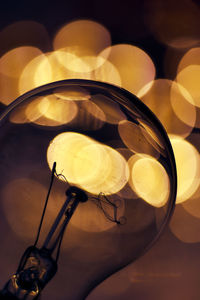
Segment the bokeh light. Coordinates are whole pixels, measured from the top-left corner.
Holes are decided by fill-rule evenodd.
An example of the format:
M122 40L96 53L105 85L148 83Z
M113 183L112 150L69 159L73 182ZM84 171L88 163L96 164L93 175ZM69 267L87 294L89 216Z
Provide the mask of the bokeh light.
M124 88L137 95L141 89L155 78L155 67L151 59L148 54L138 47L127 44L120 44L109 47L102 51L100 55L106 59L114 65L117 69L120 75L121 79L121 86Z
M51 169L55 160L57 164L57 172L63 174L68 182L78 185L85 190L93 194L98 195L102 193L106 195L113 194L122 189L127 182L129 174L128 170L128 166L125 159L117 151L94 140L84 135L73 132L65 132L55 137L49 146L47 153L47 161Z
M110 45L111 41L110 33L104 26L99 23L89 20L78 20L67 24L60 29L56 35L54 39L54 49L59 49L68 47L72 49L75 55L81 56L85 56L96 55L102 50Z
M128 162L130 169L130 178L129 182L131 186L137 195L143 199L148 203L153 206L157 207L161 207L165 205L167 201L169 194L169 179L167 173L163 167L156 159L144 154L136 154L131 157Z
M177 198L176 203L180 203L185 201L191 197L194 194L198 187L200 182L200 158L199 153L195 147L187 141L179 137L173 137L170 138L174 153L176 162L178 182L177 193Z
M7 76L17 78L21 75L21 73L26 65L27 64L34 58L42 54L42 51L35 47L26 46L22 46L11 50L9 51L0 58L0 73Z
M178 83L180 83L189 93L191 95L194 102L192 104L194 103L197 107L200 107L199 87L200 82L199 77L200 79L200 65L190 65L188 66L178 73L176 78ZM190 97L188 101L192 102L189 100L191 99Z
M182 57L179 62L177 72L178 73L184 69L185 68L191 65L200 65L200 49L199 47L195 47L188 50Z
M188 213L180 203L179 205L177 205L172 219L171 220L170 224L170 228L173 234L181 241L187 243L196 243L200 242L200 225L199 218L197 218Z
M196 111L193 104L187 102L187 100L184 96L190 97L186 90L173 81L165 79L156 79L151 88L146 95L144 95L141 99L156 115L164 126L168 134L172 134L179 135L183 137L187 137L191 132L195 124L196 118Z
M127 120L124 120L119 122L118 127L119 134L123 142L132 152L137 153L144 153L158 158L160 156L160 152L159 152L157 147L154 147L154 144L149 141L153 140L149 134L148 136L148 132L143 128L132 122ZM145 137L149 136L148 137L148 138ZM143 138L140 137L142 136Z

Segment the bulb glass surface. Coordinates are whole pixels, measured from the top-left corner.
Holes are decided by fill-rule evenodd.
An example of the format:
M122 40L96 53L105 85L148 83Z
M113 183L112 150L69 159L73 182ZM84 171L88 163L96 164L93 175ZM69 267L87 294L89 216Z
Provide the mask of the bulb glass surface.
M172 148L166 133L161 124L150 110L134 95L118 87L99 82L83 80L65 80L42 86L25 94L12 103L0 116L0 143L1 147L0 170L2 177L0 184L1 207L0 212L0 239L2 246L0 252L1 275L0 282L2 286L7 281L8 273L12 274L21 254L27 246L34 242L48 187L53 163L57 163L57 176L50 196L41 236L41 240L48 231L65 199L65 192L70 185L74 185L87 192L88 202L79 204L68 226L63 240L59 265L60 270L53 280L53 284L44 289L43 299L52 299L63 300L67 298L76 300L84 299L95 286L112 274L130 263L146 251L155 241L168 221L173 209L176 195L176 170ZM162 197L158 197L159 192L153 192L157 185L147 176L152 176L159 181ZM162 209L162 217L158 225L156 217Z

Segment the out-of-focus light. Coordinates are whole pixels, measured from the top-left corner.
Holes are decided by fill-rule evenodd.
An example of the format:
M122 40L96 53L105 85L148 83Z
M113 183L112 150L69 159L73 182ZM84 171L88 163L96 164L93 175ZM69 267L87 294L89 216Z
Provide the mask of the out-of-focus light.
M167 174L163 166L155 159L149 156L140 154L136 154L131 157L128 162L130 169L130 178L129 182L131 186L138 196L145 200L149 204L156 207L161 207L165 205L167 201L169 194L169 179Z
M18 88L18 78L14 78L6 76L2 74L0 74L0 102L6 105L10 104L13 101L20 95Z
M175 236L180 240L183 242L188 243L196 243L200 242L200 225L199 218L194 217L190 214L184 209L183 205L180 204L176 206L173 216L170 223L170 229Z
M124 120L119 122L118 127L119 134L123 142L129 149L135 153L144 153L158 158L160 156L160 152L157 151L157 147L154 147L154 145L148 141L153 138L149 135L149 139L146 138L146 135L148 135L148 133L145 129L130 121Z
M137 47L127 44L119 44L108 48L102 51L100 55L112 63L117 69L120 75L121 79L121 86L124 88L137 95L141 89L155 78L155 67L150 57L141 49Z
M173 134L178 135L184 137L188 136L191 132L194 126L196 119L196 111L193 105L189 103L184 96L189 96L186 90L176 83L170 80L164 79L155 80L151 88L146 95L144 95L141 99L156 115L160 120L169 134ZM185 93L184 95L183 90Z
M27 21L19 21L11 24L6 27L2 30L0 32L0 43L1 47L0 52L0 56L4 54L12 49L22 46L31 46L39 48L42 51L49 51L50 45L50 41L49 36L45 27L41 24L37 22L29 20L25 20Z
M68 182L79 185L82 188L91 193L98 195L101 193L108 195L115 193L122 189L127 182L129 174L126 160L117 151L94 140L84 135L72 132L65 132L55 137L53 141L50 144L47 153L47 160L51 169L55 160L57 164L57 172L62 173Z
M53 126L66 124L73 120L77 113L78 108L77 108L76 104L72 101L70 101L59 99L56 96L52 95L53 96L41 97L41 99L37 99L37 104L33 101L26 109L26 113L27 117L30 121L40 125L49 126Z
M184 54L179 63L177 73L178 73L184 69L185 68L191 65L200 65L200 47L196 47L189 50Z
M50 95L52 96L40 97L30 103L25 104L18 110L12 113L11 112L10 121L14 123L27 123L31 122L39 125L46 126L57 126L69 123L74 119L77 113L78 109L76 104L72 101L65 100L59 99L54 95Z
M50 82L52 81L52 70L48 58L45 54L42 54L29 62L24 69L20 77L19 82L19 93L22 94L34 88Z
M200 27L199 10L195 3L191 1L185 0L179 2L175 2L172 0L165 1L165 0L158 1L154 0L150 2L145 2L145 8L146 6L145 15L145 22L147 23L148 27L158 40L165 44L172 47L179 48L187 48L192 47L198 43L200 39L199 31L198 28Z
M185 201L193 195L197 189L200 183L200 157L198 152L194 146L187 141L179 137L174 137L170 138L174 153L176 162L178 183L177 190L177 198L176 203L180 203Z
M54 90L54 94L58 97L65 100L81 101L85 100L89 100L91 96L90 96L89 92L84 89L85 88L79 87L72 87L74 88L68 87L59 87L61 88L57 88Z
M199 193L197 198L193 198L193 196L189 199L183 203L182 204L182 205L187 212L193 216L197 218L200 218L200 200Z
M192 128L195 126L196 116L196 110L194 106L194 102L191 96L185 88L179 84L175 82L173 82L171 88L171 93L170 97L172 108L177 117L184 123L188 125L188 126Z
M111 39L109 31L102 25L96 22L89 20L80 20L69 23L61 28L56 35L53 43L55 51L56 50L64 48L71 52L79 57L84 56L96 56L105 48L111 45Z
M65 70L68 71L69 74L80 73L90 73L93 69L94 68L98 67L98 63L95 59L89 59L87 56L87 60L82 59L84 58L79 57L73 53L70 52L63 49L52 52L50 58L53 64L57 63L62 70L62 68L63 66ZM97 63L97 67L96 65Z
M120 121L125 120L126 120L126 117L121 110L119 106L116 102L112 101L111 100L111 99L105 96L100 94L97 94L91 97L93 102L97 104L106 114L106 121L109 123L114 124L118 124Z
M42 53L38 48L27 46L23 46L11 50L5 54L0 58L0 73L5 75L8 76L16 78L21 75L22 72L25 66L34 58L42 54Z
M199 87L200 83L200 65L190 65L188 66L178 73L176 78L178 83L179 83L188 91L192 98L194 103L197 107L200 107ZM187 100L190 101L190 98Z
M104 62L101 66L96 69L92 75L92 79L95 80L109 83L114 85L121 86L121 78L120 73L117 68L117 67L107 60L104 60Z

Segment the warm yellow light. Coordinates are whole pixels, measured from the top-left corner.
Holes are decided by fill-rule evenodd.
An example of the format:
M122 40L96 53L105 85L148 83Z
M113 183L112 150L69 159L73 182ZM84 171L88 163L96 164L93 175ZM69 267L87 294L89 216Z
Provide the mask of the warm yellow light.
M190 198L194 194L198 187L200 183L200 159L199 154L195 147L187 141L178 137L171 137L170 139L173 149L175 157L177 170L177 179L178 183L177 190L177 198L176 203L180 203Z
M71 52L79 57L84 56L96 56L102 50L106 47L110 46L111 40L110 34L106 28L102 25L96 22L89 20L80 20L69 23L61 28L56 35L53 43L54 45L54 49L58 50L59 49L64 48L71 51Z
M118 124L120 121L125 120L126 120L126 116L124 114L121 110L119 105L115 102L113 101L109 98L101 94L97 94L91 97L91 98L93 102L105 112L106 116L106 121L109 123L114 124Z
M182 57L180 61L178 66L178 70L177 73L181 72L183 69L191 65L200 65L200 47L196 47L187 51Z
M18 84L19 78L21 75L26 65L34 58L38 56L42 53L38 48L32 47L28 47L23 46L25 47L19 47L11 50L2 56L0 60L0 87L1 85L0 94L0 101L5 104L7 105L9 104L19 96L22 92L23 91L19 91ZM6 83L9 82L9 84Z
M90 93L86 90L84 88L78 87L59 87L54 90L54 94L58 97L65 100L71 100L76 101L89 100L90 98Z
M2 56L0 60L0 73L11 77L16 77L20 76L25 66L34 58L42 54L42 52L37 48L29 46L22 46L24 47L19 47L11 50Z
M155 68L153 63L151 59L144 51L137 47L131 45L125 44L118 44L120 45L115 45L104 50L100 55L106 59L114 65L117 69L121 78L121 86L126 89L135 94L136 94L148 83L154 80L155 74Z
M96 60L88 59L81 58L72 53L71 54L69 50L62 49L60 50L55 51L52 53L52 57L54 57L60 65L60 68L64 67L69 74L78 73L88 73L92 71L95 66Z
M57 163L57 172L63 174L70 183L78 185L85 190L93 194L103 193L107 195L116 193L123 188L127 181L129 176L128 167L125 159L116 151L110 147L104 145L82 134L71 132L67 132L57 135L50 144L47 153L47 160L51 169L54 161Z
M179 84L175 82L173 82L171 88L171 102L172 108L178 118L183 122L192 128L194 127L196 119L196 110L194 104L195 104L191 96L185 88Z
M200 107L199 87L200 83L200 65L189 65L177 74L177 82L181 84L188 92L191 96L188 100L189 102L191 98L193 100L191 104L193 104L199 107Z
M131 186L138 196L145 200L149 204L156 207L161 207L165 205L168 201L170 185L168 176L164 168L158 161L153 158L146 155L140 155L135 155L130 158L128 163L130 167L130 171L131 175L129 181Z
M118 131L121 138L123 142L129 149L135 153L144 153L158 158L160 156L160 152L158 152L158 146L155 144L150 142L152 139L151 135L143 128L137 124L134 123L130 121L124 120L119 122L118 127ZM148 140L146 137L148 134Z
M19 80L19 90L20 94L22 94L36 87L52 82L52 70L48 58L45 54L43 54L35 58L27 64L22 73Z
M181 135L183 137L187 137L191 132L194 126L196 119L196 111L193 105L189 104L187 99L188 93L183 93L183 89L177 83L170 80L164 79L157 79L156 81L155 79L151 88L146 95L144 95L141 99L155 114L159 119L169 134Z
M57 98L55 95L51 95L43 97L42 96L35 99L30 103L26 103L21 106L13 112L11 113L10 117L10 121L14 123L27 123L32 122L39 125L46 126L57 126L69 123L76 117L78 110L77 105L72 101L65 100Z
M120 73L117 68L117 67L107 60L102 59L105 61L93 72L92 77L92 79L95 80L105 82L119 86L121 86L121 78Z

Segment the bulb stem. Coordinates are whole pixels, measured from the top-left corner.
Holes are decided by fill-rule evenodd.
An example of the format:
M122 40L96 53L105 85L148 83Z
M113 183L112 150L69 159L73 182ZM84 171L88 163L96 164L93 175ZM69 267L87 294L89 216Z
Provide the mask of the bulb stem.
M66 200L60 210L48 234L42 247L43 248L47 249L52 253L58 244L64 233L67 226L77 207L79 203L80 202L84 202L88 200L86 193L77 187L71 186L66 192L67 199ZM62 221L63 217L64 215L64 220Z

